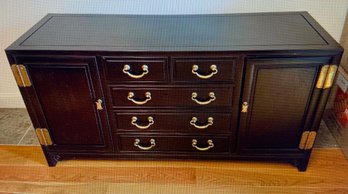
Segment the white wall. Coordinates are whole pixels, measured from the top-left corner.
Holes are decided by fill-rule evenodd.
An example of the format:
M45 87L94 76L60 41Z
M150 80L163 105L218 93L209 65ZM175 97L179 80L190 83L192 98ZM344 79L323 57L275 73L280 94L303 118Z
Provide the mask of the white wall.
M17 38L48 13L72 13L117 14L198 14L261 12L300 11L308 11L338 42L341 35L348 7L348 0L172 0L168 1L162 0L58 0L32 0L28 1L20 0L0 0L0 107L25 107L13 77L3 50Z

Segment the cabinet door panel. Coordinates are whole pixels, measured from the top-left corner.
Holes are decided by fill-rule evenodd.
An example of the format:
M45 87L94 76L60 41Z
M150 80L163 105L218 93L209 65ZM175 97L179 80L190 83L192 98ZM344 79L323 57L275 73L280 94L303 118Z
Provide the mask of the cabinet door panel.
M316 81L319 75L321 66L328 63L330 59L324 58L304 58L300 59L269 59L249 60L247 64L243 97L243 102L249 102L248 113L241 113L240 131L240 144L239 148L244 151L255 151L278 150L296 150L303 130L310 130L312 115L319 97L320 89L315 88Z
M45 61L35 61L34 59L26 60L23 63L26 67L33 86L28 89L36 104L41 108L36 114L40 119L40 126L34 126L48 129L53 143L53 145L48 148L53 150L82 151L103 151L111 149L110 135L105 105L103 110L97 110L95 102L99 99L104 100L99 77L97 65L94 58L66 59L56 59L52 58Z

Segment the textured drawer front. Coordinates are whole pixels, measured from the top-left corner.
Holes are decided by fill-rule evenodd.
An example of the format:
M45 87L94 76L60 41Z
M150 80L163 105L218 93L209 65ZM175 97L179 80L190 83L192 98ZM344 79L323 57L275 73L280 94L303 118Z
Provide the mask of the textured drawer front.
M141 88L111 88L112 92L113 104L116 107L169 107L173 108L184 107L207 107L232 106L232 100L233 92L232 88L224 87L213 87L209 88L149 88L145 89Z
M236 59L232 58L226 59L174 59L173 66L173 80L179 82L217 82L219 81L234 82L235 78Z
M189 152L208 153L206 152L218 153L229 152L230 148L230 141L229 137L208 137L186 136L154 136L120 135L118 139L119 141L119 151L142 152L154 152L158 151L175 152ZM196 144L192 147L195 140L196 140Z
M121 81L130 82L165 82L168 76L167 67L167 62L166 58L144 59L126 59L108 58L104 60L106 72L106 78L110 83L117 82L123 82Z
M230 132L231 124L231 113L162 113L154 112L152 113L116 113L117 126L119 131L139 131L143 132L162 131L175 131L184 133L187 132L201 133L210 132Z

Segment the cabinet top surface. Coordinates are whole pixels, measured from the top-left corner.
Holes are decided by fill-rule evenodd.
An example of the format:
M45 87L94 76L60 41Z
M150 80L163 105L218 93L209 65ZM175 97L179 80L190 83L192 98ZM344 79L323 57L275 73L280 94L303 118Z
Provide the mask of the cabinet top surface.
M7 50L60 50L124 51L222 51L277 50L297 49L301 50L312 49L335 49L339 47L335 40L306 12L284 12L282 13L227 14L211 15L86 15L64 14L49 14L11 45Z

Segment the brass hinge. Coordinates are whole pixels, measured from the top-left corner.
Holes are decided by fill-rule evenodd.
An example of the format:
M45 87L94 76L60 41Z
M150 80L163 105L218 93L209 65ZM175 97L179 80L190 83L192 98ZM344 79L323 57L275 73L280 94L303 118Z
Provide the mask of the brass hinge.
M21 64L12 64L11 67L12 72L19 87L30 87L32 85L28 74L25 66Z
M45 128L36 128L35 131L37 135L39 141L41 145L46 145L44 146L52 145L52 141L49 133L47 129Z
M318 80L317 81L316 87L319 88L323 88L323 86L325 82L326 77L328 69L329 69L329 65L326 65L322 66L319 76Z
M299 149L303 150L307 150L312 149L313 146L315 141L316 135L317 133L314 131L304 131L302 134L301 141L300 139Z
M319 76L319 77L316 84L316 88L320 88L326 89L331 87L333 83L336 73L337 69L337 65L325 65L323 66L322 67Z
M323 89L330 88L333 84L334 79L337 71L337 66L335 65L330 65L326 78L323 88Z

